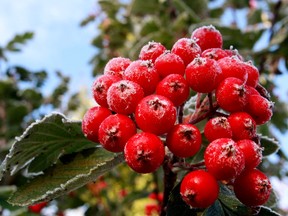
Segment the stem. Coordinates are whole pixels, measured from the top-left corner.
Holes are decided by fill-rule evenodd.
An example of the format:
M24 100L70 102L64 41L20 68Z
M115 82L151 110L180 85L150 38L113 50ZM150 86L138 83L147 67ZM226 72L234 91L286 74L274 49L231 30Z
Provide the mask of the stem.
M172 166L176 167L186 170L193 171L201 168L205 166L205 162L204 161L200 161L200 162L194 164L184 163L182 162L176 163Z

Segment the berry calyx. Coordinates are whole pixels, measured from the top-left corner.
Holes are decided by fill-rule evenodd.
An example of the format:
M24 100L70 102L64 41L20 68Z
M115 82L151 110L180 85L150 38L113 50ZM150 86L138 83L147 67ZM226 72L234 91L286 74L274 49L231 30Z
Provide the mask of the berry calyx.
M118 77L121 78L123 77L123 74L126 68L130 65L131 61L130 59L121 57L117 57L110 59L106 65L105 64L104 71L104 75L113 75Z
M217 117L210 119L206 124L204 130L204 134L207 139L211 142L214 140L221 138L232 138L232 130L227 118L225 117Z
M148 44L144 45L141 50L139 55L139 59L144 60L151 60L152 62L156 62L155 61L160 55L164 53L166 49L162 44L157 42L151 41L152 42L148 42Z
M172 130L167 134L166 143L167 146L172 153L179 157L184 157L184 158L193 156L194 155L200 150L202 139L201 134L199 130L196 126L189 124L179 124L174 126Z
M217 182L215 178L209 173L203 170L197 170L189 173L184 177L181 183L180 188L180 193L183 200L190 206L196 208L206 208L213 204L216 200L218 197L219 191L219 187Z
M220 48L210 48L205 50L201 53L202 58L203 57L208 58L216 60L216 61L225 57L229 56L226 51Z
M164 146L162 142L159 137L151 133L144 132L133 135L127 142L125 146L124 151L125 160L130 168L139 173L149 173L153 172L158 169L163 162L165 153Z

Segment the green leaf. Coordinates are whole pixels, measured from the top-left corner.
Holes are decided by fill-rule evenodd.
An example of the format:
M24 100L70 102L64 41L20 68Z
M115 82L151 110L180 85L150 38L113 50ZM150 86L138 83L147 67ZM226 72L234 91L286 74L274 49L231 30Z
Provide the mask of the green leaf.
M87 140L84 136L81 129L81 122L70 121L61 114L52 114L45 117L40 121L38 121L29 126L21 136L16 138L16 142L12 146L9 153L3 162L0 167L0 180L2 177L4 172L8 172L12 175L18 171L28 166L31 166L29 172L39 172L49 167L50 165L54 164L61 155L77 152L89 148L94 147L98 144L96 144Z
M213 205L212 205L203 212L203 216L225 216L225 214L222 207L220 202L217 200L216 200Z
M26 32L22 34L16 34L13 39L9 41L5 48L7 50L14 52L20 51L19 46L19 45L24 44L29 40L33 38L34 34L33 32Z
M116 154L109 152L102 148L98 147L93 149L85 150L74 155L72 159L63 162L59 162L51 168L45 171L44 175L38 176L29 182L19 187L17 191L9 198L8 202L14 205L25 206L44 201L48 201L58 197L78 188L94 180L98 177L109 171L124 161L124 158L122 154Z
M267 207L263 206L261 206L259 213L256 215L267 216L281 216L280 214Z
M273 138L272 138L265 136L260 136L260 142L262 147L264 147L264 151L262 152L263 156L267 156L272 154L278 151L280 147L279 144L279 142Z

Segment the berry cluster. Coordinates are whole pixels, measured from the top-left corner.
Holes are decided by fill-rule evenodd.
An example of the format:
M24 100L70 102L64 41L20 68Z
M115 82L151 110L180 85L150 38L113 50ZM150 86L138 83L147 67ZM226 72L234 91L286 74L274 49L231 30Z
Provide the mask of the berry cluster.
M200 130L195 126L198 122L207 120L204 130L204 135L210 143L205 150L204 159L205 167L191 171L183 179L180 190L183 200L192 207L205 208L214 203L218 196L219 190L218 181L232 185L236 196L240 201L248 206L256 206L264 204L270 196L271 186L267 177L256 168L262 160L262 148L256 133L256 126L266 123L271 118L273 104L269 100L264 88L258 83L259 71L251 62L245 62L243 58L236 50L228 49L222 49L223 40L220 32L212 26L203 26L194 30L190 38L182 38L175 42L171 50L167 50L162 44L155 42L150 42L141 49L138 60L132 61L128 58L118 57L111 59L104 68L104 74L98 77L93 84L93 96L98 105L88 110L83 118L82 127L83 132L87 138L95 142L99 142L106 150L113 152L124 152L126 162L133 170L139 173L150 173L155 171L163 164L165 156L177 158L179 163L184 158L192 157L201 149L202 137ZM183 105L196 93L200 102L195 108L202 111L189 114L183 118ZM206 97L201 101L201 95Z

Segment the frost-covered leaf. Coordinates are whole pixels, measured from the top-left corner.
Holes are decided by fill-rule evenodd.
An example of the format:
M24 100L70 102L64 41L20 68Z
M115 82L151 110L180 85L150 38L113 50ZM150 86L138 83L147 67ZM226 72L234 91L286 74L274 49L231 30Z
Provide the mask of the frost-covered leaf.
M265 136L260 136L260 138L261 146L264 147L263 156L267 156L272 154L278 151L280 147L279 144L279 142L273 138L272 138Z
M261 206L260 210L258 214L258 215L265 216L281 216L280 214L265 206Z
M203 216L216 216L214 215L221 216L225 216L225 214L220 202L217 200L216 200L213 205L212 205L204 211Z
M10 197L9 202L14 205L25 206L44 201L48 201L58 197L78 188L94 180L98 177L109 171L124 161L123 155L111 153L100 147L86 150L73 155L71 158L66 158L63 162L59 162L51 168L46 170L44 174L36 177L34 179L19 187L17 191Z
M38 121L30 125L22 135L23 136L18 137L0 167L0 180L2 177L4 172L8 172L12 175L18 171L26 167L29 167L29 172L39 172L44 170L56 162L61 155L78 152L84 149L95 147L97 144L88 141L84 136L81 130L81 122L70 121L61 114L53 114L43 118L41 121Z

